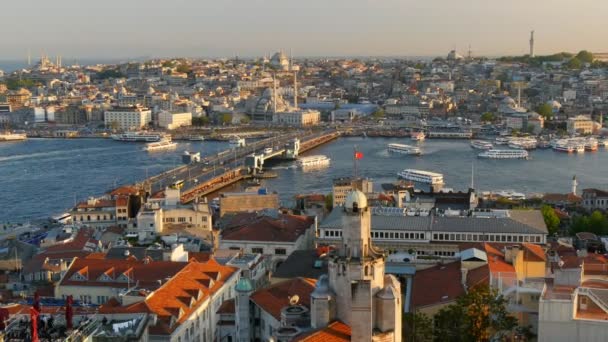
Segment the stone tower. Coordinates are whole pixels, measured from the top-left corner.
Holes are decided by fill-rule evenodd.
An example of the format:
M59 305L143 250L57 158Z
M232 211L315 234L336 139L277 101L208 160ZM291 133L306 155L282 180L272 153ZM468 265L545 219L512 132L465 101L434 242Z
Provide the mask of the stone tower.
M236 306L236 335L238 341L249 341L251 338L250 321L251 319L250 314L249 299L253 291L253 287L248 278L241 278L238 282L235 288L236 294L235 302Z
M343 207L339 207L335 210L342 210L342 242L336 254L330 257L328 269L329 274L327 286L326 278L320 278L314 291L311 296L311 322L314 328L321 328L336 319L351 326L351 340L355 342L384 341L401 342L401 292L399 283L393 275L384 275L384 254L373 248L371 240L371 214L366 197L361 191L355 190L348 194Z
M530 38L530 42L529 40L530 46L530 51L529 53L530 57L535 57L534 46L534 31L531 31Z

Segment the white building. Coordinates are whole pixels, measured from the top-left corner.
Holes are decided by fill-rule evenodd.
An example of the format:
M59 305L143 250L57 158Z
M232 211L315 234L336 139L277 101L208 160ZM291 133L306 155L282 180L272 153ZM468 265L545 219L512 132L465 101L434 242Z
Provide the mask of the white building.
M176 113L172 113L167 111L163 111L158 114L158 126L168 130L172 130L180 127L187 126L192 126L192 112Z
M116 107L110 110L105 111L104 116L104 122L106 127L122 130L136 130L141 129L148 125L152 120L151 110L144 107L135 106L131 107Z
M278 112L273 114L273 122L277 124L302 127L303 126L309 126L318 125L320 121L320 112L316 110L298 110L291 112Z
M594 123L589 116L579 115L575 117L568 118L567 125L567 130L568 134L592 134L594 130Z
M138 234L140 240L152 239L164 233L170 228L182 230L193 235L207 236L211 234L212 224L212 216L207 202L201 203L197 202L187 205L180 204L180 189L166 188L165 193L165 197L160 199L150 199L141 209L137 216L137 227L131 229L133 232Z

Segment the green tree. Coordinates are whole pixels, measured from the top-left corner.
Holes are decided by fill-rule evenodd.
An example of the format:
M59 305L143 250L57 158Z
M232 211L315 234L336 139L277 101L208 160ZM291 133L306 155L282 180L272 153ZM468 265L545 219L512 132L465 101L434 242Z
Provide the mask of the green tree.
M176 69L177 72L182 73L189 73L191 70L190 66L184 63L182 64L180 64Z
M383 118L385 115L385 113L383 109L380 108L378 109L372 114L374 116L372 117L379 118Z
M590 232L598 235L602 235L608 233L608 218L601 212L596 210L590 215L583 215L575 216L572 221L570 228L571 233L574 234L581 232Z
M221 114L219 118L222 125L226 125L232 123L232 115L229 113L223 113L225 114Z
M592 63L594 59L594 57L592 53L586 50L581 50L575 57L583 63Z
M325 208L329 211L331 211L333 208L333 195L334 194L330 193L325 196Z
M560 220L558 216L556 215L555 211L551 206L547 205L543 205L541 208L541 212L543 216L545 223L547 226L548 231L550 235L554 235L558 230L560 224Z
M546 103L544 103L542 104L536 108L536 112L542 116L546 118L548 118L552 116L553 114L553 110L551 105Z
M431 318L425 314L416 312L414 313L407 313L403 314L402 319L403 320L402 329L403 340L406 341L425 342L429 342L433 341L433 323Z
M490 112L486 112L481 115L481 121L486 122L494 122L496 119L495 114Z
M31 79L25 78L18 78L12 77L6 79L5 82L7 89L12 90L17 90L21 88L32 88L37 85L39 84L39 83Z
M435 316L435 341L489 341L491 338L503 336L511 332L517 325L517 320L508 313L506 307L507 301L496 289L492 289L487 286L480 286L472 289L466 294L458 298L455 304L450 305L440 310Z
M192 120L192 125L195 126L204 126L209 124L209 118L205 116L200 116L202 117L193 117Z
M582 63L581 60L576 57L573 58L572 58L566 63L566 67L570 69L579 69L582 67Z

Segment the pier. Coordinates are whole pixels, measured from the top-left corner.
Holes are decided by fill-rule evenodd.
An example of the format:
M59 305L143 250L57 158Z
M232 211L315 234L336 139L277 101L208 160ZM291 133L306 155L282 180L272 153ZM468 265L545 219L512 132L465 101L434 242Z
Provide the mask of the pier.
M271 159L278 160L295 160L301 154L338 138L341 134L336 131L315 132L308 131L286 134L282 136L264 139L247 146L223 151L215 155L207 157L199 163L184 165L149 178L143 182L145 189L151 194L161 191L179 181L182 187L181 203L188 203L199 197L207 195L244 179L251 178L260 174L266 161Z

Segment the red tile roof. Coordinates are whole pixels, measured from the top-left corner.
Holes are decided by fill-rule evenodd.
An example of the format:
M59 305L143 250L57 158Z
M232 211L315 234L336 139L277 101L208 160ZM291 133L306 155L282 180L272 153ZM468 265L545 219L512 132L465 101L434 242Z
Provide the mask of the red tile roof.
M413 280L411 300L411 304L414 309L427 306L450 302L454 300L466 292L462 285L461 280L462 276L461 271L461 263L458 261L447 264L438 265L422 270L416 272Z
M91 252L96 249L99 241L93 238L94 233L95 233L93 229L89 229L83 228L78 231L75 236L71 240L67 240L65 243L61 243L48 247L45 251L46 254L57 253L71 252L82 251L86 251Z
M546 257L545 252L541 246L529 243L524 243L522 244L524 251L524 260L526 261L539 262L544 262L546 261Z
M306 216L284 214L280 214L277 219L266 216L257 217L253 221L249 220L242 225L226 229L221 232L221 240L244 241L267 241L294 242L309 229L314 222L314 218Z
M305 278L297 277L299 278L290 279L254 292L251 296L251 300L263 310L270 314L279 321L281 320L281 309L289 305L289 296L298 295L300 299L299 305L300 304L310 308L310 296L314 289L316 282L314 279Z
M505 261L505 257L503 253L492 245L488 243L484 243L484 248L486 252L487 256L489 270L491 274L502 273L514 273L515 271L513 265Z
M474 269L470 269L467 273L466 280L467 288L473 288L482 285L489 285L489 268L487 264L483 265Z
M82 202L77 205L77 208L100 208L115 207L116 205L116 201L114 200L97 199L94 203L90 204L88 201Z
M101 286L117 288L127 288L129 284L133 286L136 282L140 288L156 289L160 286L159 281L162 282L178 273L182 269L187 266L187 263L181 262L159 261L146 262L146 261L110 259L85 259L77 258L68 270L58 286L77 286L82 287L93 286L97 287ZM70 279L77 273L82 274L87 280L83 281ZM121 281L118 279L122 274L129 275L129 281ZM109 280L100 280L99 278L106 273L111 279Z
M123 186L112 190L109 194L112 196L125 196L138 194L139 192L138 188L134 186Z
M334 321L324 328L298 336L291 341L296 342L342 342L351 341L351 327L339 321Z
M121 306L116 300L112 300L99 308L100 314L145 312L156 314L158 318L156 325L150 327L150 334L170 335L179 325L187 320L191 319L190 315L197 311L201 304L208 300L210 296L221 288L229 278L236 274L236 268L221 265L212 259L205 263L194 262L182 263L184 267L177 272L173 277L150 295L144 301L125 306Z
M230 299L223 302L219 309L217 311L218 314L235 314L235 301L234 299Z

